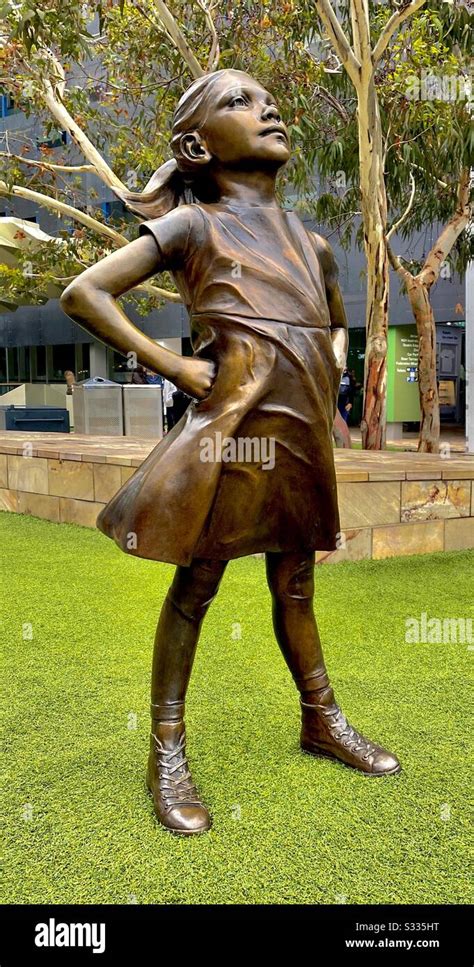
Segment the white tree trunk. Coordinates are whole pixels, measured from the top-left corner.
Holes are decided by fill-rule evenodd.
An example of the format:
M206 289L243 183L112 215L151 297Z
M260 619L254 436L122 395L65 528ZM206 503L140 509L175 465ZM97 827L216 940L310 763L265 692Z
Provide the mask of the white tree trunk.
M383 168L383 143L378 101L372 71L367 77L363 77L358 95L359 152L361 203L364 226L364 240L367 263L366 346L364 384L364 405L361 425L362 435L362 444L365 449L383 449L385 441L386 413L386 364L389 294L389 266L386 239L387 206Z

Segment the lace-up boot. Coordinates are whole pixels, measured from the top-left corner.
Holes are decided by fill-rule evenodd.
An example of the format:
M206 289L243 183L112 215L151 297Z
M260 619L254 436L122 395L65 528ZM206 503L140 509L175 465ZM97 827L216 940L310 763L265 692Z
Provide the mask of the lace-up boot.
M324 687L312 693L306 693L304 697L311 697L311 702L301 699L302 715L301 747L304 751L313 755L334 758L360 771L375 776L396 774L402 770L396 757L382 747L367 739L350 725L336 702L327 675Z
M192 779L186 757L185 741L184 704L177 703L169 706L151 705L152 731L150 738L150 751L147 774L147 786L153 796L155 812L161 824L176 834L190 835L202 833L210 829L211 823L210 815L200 799Z

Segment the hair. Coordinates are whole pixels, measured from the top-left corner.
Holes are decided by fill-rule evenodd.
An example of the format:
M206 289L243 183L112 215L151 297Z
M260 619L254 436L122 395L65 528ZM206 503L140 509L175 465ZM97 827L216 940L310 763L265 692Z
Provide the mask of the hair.
M206 168L194 164L183 154L181 144L183 135L189 132L198 130L204 126L214 104L214 90L218 81L227 74L238 82L249 76L241 71L226 69L206 74L194 81L182 96L173 115L171 146L174 158L161 165L153 175L141 193L128 192L121 189L113 188L114 192L131 211L148 219L161 216L182 204L189 204L206 196L210 187Z

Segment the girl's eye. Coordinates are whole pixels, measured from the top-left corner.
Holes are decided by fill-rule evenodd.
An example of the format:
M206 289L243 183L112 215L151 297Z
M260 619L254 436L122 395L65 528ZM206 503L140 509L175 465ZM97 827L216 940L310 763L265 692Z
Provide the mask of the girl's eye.
M237 96L233 98L231 102L231 106L245 106L246 104L246 99L242 96Z

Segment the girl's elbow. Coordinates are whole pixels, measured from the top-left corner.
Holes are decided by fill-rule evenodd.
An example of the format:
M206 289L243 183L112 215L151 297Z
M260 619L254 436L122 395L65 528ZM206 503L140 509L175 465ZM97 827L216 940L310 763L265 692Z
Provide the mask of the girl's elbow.
M62 309L66 314L71 315L76 311L82 299L80 294L82 285L75 280L67 286L60 296L60 305Z
M89 284L85 282L80 278L74 279L66 288L61 295L60 300L61 307L66 314L70 316L80 315L82 310L86 307L92 294L92 290Z

